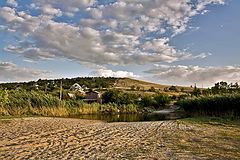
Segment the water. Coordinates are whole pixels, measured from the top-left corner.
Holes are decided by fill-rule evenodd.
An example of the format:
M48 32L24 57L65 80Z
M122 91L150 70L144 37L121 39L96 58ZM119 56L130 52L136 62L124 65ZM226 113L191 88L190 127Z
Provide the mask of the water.
M105 114L87 115L81 115L76 118L84 119L95 120L100 120L108 122L131 122L148 121L155 121L168 120L172 120L182 118L184 117L184 114L179 112L174 112L164 110L160 111L157 111L152 113L142 114Z

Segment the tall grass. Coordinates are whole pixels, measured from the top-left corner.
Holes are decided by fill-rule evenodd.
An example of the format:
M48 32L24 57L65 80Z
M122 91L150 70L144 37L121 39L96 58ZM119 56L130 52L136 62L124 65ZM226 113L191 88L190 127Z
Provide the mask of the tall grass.
M105 104L101 104L95 103L89 104L85 103L80 100L65 100L59 101L58 97L53 96L40 91L17 91L13 90L11 91L0 91L0 116L19 116L30 115L53 116L74 116L84 114L88 114L111 113L134 113L138 112L138 106L133 104L125 105L118 105L113 103Z
M235 117L240 118L240 94L228 94L224 95L220 95L201 97L188 99L180 100L178 103L178 105L182 107L185 111L192 115L198 115L211 116L230 117Z

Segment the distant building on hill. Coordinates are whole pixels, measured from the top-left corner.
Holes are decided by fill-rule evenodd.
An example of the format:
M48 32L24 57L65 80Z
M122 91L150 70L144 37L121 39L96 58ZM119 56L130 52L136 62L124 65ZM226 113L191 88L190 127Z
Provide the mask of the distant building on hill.
M85 98L84 101L86 102L90 102L88 103L94 102L101 103L102 101L100 93L96 91L88 91L90 92L86 92Z

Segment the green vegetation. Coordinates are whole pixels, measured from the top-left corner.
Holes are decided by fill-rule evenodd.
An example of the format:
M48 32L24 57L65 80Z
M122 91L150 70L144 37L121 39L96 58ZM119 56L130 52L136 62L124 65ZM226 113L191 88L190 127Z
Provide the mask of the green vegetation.
M127 93L119 90L113 89L106 91L102 96L103 103L114 103L119 105L128 104L135 104L138 100L138 96L135 94L131 93Z
M231 160L235 159L239 159L240 154L239 150L240 134L240 125L239 120L231 120L224 118L200 116L202 117L197 117L178 120L177 122L188 126L192 126L192 128L187 130L180 130L172 132L166 134L165 137L168 137L169 143L169 147L177 152L186 151L194 155L200 155L198 159L227 159ZM191 157L190 159L195 159Z
M155 106L156 104L156 102L152 96L146 96L141 99L140 104L142 107Z
M233 83L227 84L229 83L221 81L215 84L212 88L204 89L200 89L195 86L192 92L191 93L191 97L187 96L180 96L178 97L178 101L176 104L183 108L188 114L195 117L196 116L200 116L207 117L205 116L218 117L223 117L233 119L240 118L240 89L238 83L233 84Z
M181 121L183 121L189 123L198 124L202 124L219 125L223 126L226 125L231 126L235 126L239 128L240 128L240 120L238 119L225 118L217 117L212 117L206 116L202 117L196 116L195 117L191 117L182 119Z
M104 92L102 96L103 104L93 103L89 104L84 102L77 96L74 98L70 98L66 96L66 93L63 94L63 98L60 102L58 93L47 93L43 91L39 91L13 90L0 90L0 116L23 116L28 115L35 116L33 115L42 116L71 116L85 114L90 114L113 113L138 113L143 111L144 107L152 107L159 108L166 105L170 103L170 96L163 94L157 94L150 97L146 96L140 97L136 94L114 89L111 89L105 92Z
M155 96L154 99L155 100L157 105L160 106L167 106L165 105L170 104L171 100L170 96L166 94L159 94Z
M185 111L191 115L211 116L229 117L238 118L240 117L240 94L226 94L222 95L218 95L190 98L182 100L180 100L177 104L182 107Z
M113 78L91 77L79 78L48 80L39 80L35 82L9 83L0 84L0 116L11 115L17 116L28 115L59 116L65 116L85 114L108 113L136 113L146 109L145 107L158 109L165 108L175 103L186 111L190 115L215 116L239 118L240 116L240 88L238 83L217 82L212 88L204 89L200 89L195 86L190 91L189 87L166 86L125 78ZM84 103L85 94L77 90L70 90L71 86L76 83L79 84L85 92L89 90L98 90L102 95L102 100L103 104L92 103L90 104ZM63 88L60 95L61 82Z
M124 105L134 104L143 107L154 107L157 109L158 109L167 105L170 104L171 100L171 98L169 95L165 94L155 94L151 96L143 96L132 93L129 93L114 89L112 89L107 91L102 95L103 103L114 103L120 105L126 104Z
M25 82L17 83L6 83L0 84L0 88L9 90L16 89L21 89L29 91L34 90L46 91L51 92L55 90L59 90L60 84L62 80L63 88L64 89L69 89L73 84L77 83L81 85L81 86L85 86L88 88L107 88L111 87L116 83L119 78L115 78L111 77L107 78L99 77L76 77L78 78L74 78L68 79L69 78L64 79L46 80L39 79L38 81Z
M37 91L23 91L25 90L17 91L12 90L10 91L5 90L0 92L0 116L20 116L29 115L52 116L70 116L84 114L110 113L134 113L138 112L138 107L133 104L124 104L120 105L114 104L108 103L110 104L99 104L95 103L89 104L85 103L80 100L73 99L65 100L60 101L58 98L40 91L36 92Z

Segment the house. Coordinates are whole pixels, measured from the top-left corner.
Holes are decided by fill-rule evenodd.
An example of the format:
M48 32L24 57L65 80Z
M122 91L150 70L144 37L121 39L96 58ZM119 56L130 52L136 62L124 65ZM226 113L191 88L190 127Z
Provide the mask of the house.
M84 91L85 89L85 91L89 89L86 85L83 85L82 87Z
M76 83L70 87L71 92L72 91L75 91L84 92L84 89L78 84Z
M96 91L88 91L90 92L86 92L85 99L83 100L90 103L93 102L101 103L102 101L100 93Z

